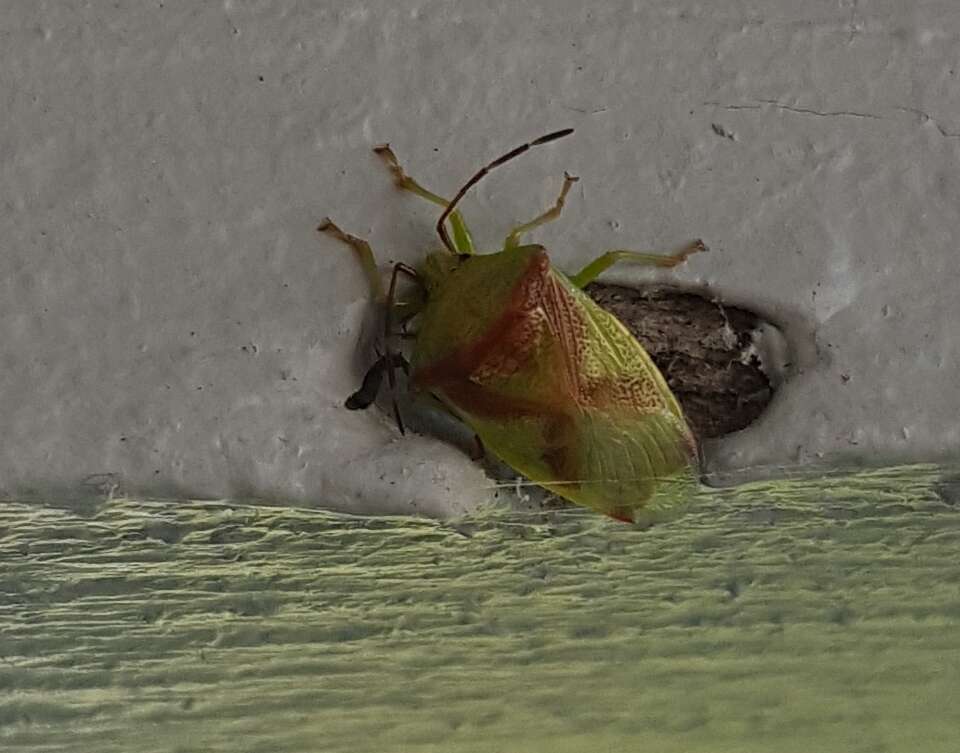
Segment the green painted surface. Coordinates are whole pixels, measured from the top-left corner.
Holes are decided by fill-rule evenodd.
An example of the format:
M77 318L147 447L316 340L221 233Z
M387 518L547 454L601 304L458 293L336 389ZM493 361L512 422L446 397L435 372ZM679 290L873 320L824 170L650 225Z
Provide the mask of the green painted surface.
M960 483L929 466L820 479L794 480L705 493L688 514L641 531L574 509L535 514L499 512L453 523L387 518L362 519L301 510L208 503L107 500L70 507L0 502L0 747L6 751L504 751L897 751L955 751L960 679Z

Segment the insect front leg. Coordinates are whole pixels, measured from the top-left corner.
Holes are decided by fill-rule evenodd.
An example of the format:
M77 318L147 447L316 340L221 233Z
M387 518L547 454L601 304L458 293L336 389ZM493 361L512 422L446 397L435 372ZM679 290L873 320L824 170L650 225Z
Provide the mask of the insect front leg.
M373 297L376 302L382 303L386 300L381 279L377 269L376 260L369 244L365 241L355 236L345 233L327 217L318 227L318 231L327 234L348 245L354 250L368 279Z
M679 250L669 255L646 252L639 252L623 250L615 250L606 252L588 264L578 273L568 278L577 288L582 288L594 280L602 273L617 262L624 261L649 266L672 268L683 262L694 253L708 251L707 247L702 240L696 240Z
M374 401L385 373L390 387L394 412L399 430L404 434L404 427L396 397L397 387L395 370L399 365L405 372L409 369L406 360L394 346L394 321L404 324L417 314L422 305L422 299L398 300L397 281L400 274L406 274L422 285L418 272L407 264L399 263L394 265L389 289L385 295L372 250L366 241L344 232L328 218L319 225L318 230L335 238L348 245L355 251L368 278L374 299L385 306L384 323L384 352L367 372L360 388L346 400L346 407L353 410L366 408Z
M566 197L573 184L579 180L577 176L572 176L565 172L563 185L554 205L531 221L518 226L509 233L504 242L504 250L516 248L520 245L520 236L525 233L537 227L547 223L559 217L565 204Z
M409 191L425 199L446 209L449 205L449 201L425 188L412 178L406 174L388 143L374 148L374 152L384 160L394 177L395 185L402 190ZM450 215L449 220L451 225L453 244L458 254L473 254L475 251L471 235L459 210L454 210Z

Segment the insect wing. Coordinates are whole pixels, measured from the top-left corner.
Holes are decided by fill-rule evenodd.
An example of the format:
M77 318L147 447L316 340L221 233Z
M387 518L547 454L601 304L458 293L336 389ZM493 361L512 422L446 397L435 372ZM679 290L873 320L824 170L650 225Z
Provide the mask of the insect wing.
M552 269L543 249L529 250L523 271L512 276L512 288L502 307L479 309L460 331L454 347L437 337L454 315L453 301L464 301L462 294L444 296L445 304L425 313L431 339L422 346L441 356L420 370L418 380L469 424L493 453L523 474L561 496L620 518L629 518L658 491L658 502L667 503L659 494L667 480L689 477L696 448L676 400L644 349L617 319L600 308L561 274ZM507 254L496 254L490 262L507 262ZM480 287L491 282L473 279Z
M551 489L557 493L617 517L631 516L640 507L668 507L676 504L674 491L686 491L695 475L696 446L681 409L649 355L621 322L598 306L556 270L551 270L543 301L549 336L557 343L570 403L576 407L567 465L572 474Z

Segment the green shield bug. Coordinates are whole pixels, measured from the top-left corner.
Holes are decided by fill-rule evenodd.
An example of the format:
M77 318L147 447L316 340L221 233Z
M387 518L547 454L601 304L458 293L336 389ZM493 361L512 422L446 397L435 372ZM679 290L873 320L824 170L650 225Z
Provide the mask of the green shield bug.
M574 129L561 129L516 148L477 171L449 201L428 190L406 174L388 144L374 148L392 172L396 185L442 207L436 228L444 248L429 254L416 268L398 262L385 292L370 245L326 220L317 229L353 247L368 277L374 298L385 305L384 350L346 405L354 409L371 405L385 375L394 395L393 408L401 433L404 427L396 401L396 367L406 370L413 390L429 393L474 431L481 445L518 472L557 495L628 523L675 505L697 479L697 444L674 395L642 346L614 316L599 307L582 289L617 261L672 268L706 246L699 240L670 255L621 250L606 251L575 274L567 275L553 267L543 245L521 243L521 236L559 216L576 177L567 174L553 207L511 231L498 252L479 254L457 205L470 188L494 168L535 147L569 135ZM398 327L416 322L410 363L400 353ZM414 296L400 298L397 283L401 274L414 280Z

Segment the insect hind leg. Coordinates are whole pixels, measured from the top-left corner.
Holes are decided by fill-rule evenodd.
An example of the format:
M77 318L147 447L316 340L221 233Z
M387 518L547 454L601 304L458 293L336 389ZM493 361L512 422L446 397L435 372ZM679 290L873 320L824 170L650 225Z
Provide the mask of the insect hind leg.
M565 204L566 197L573 184L579 180L577 176L572 176L565 172L563 184L560 193L553 206L532 220L516 227L507 236L504 243L504 249L517 248L520 244L520 236L525 233L551 221L559 217Z
M709 251L707 247L702 240L696 240L672 254L663 254L622 250L615 250L604 253L588 264L578 273L569 277L570 281L578 288L582 288L594 280L603 272L620 261L627 261L641 265L671 268L683 263L693 253Z

